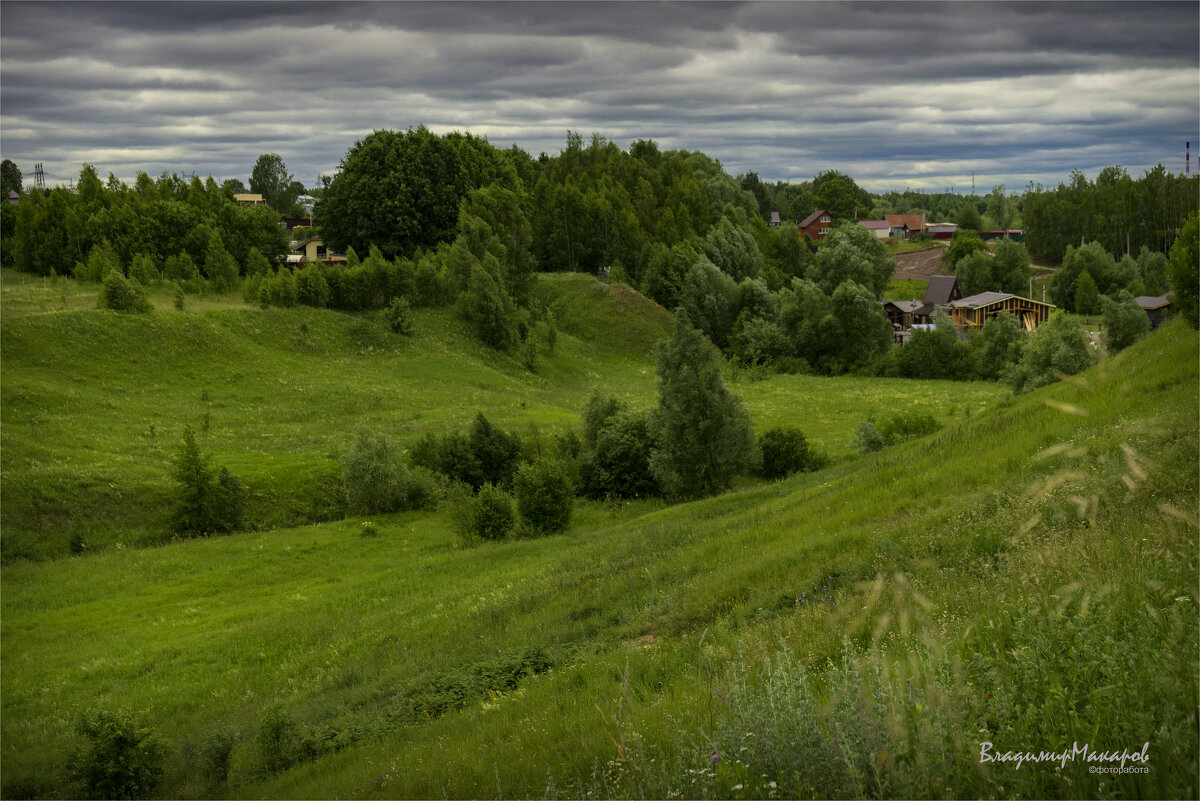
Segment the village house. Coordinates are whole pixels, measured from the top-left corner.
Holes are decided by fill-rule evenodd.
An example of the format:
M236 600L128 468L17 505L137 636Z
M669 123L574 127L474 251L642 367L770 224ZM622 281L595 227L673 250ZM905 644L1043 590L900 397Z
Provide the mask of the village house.
M233 196L234 202L245 205L259 205L264 203L262 195L258 193L235 193Z
M1138 306L1148 315L1150 323L1151 330L1155 330L1162 324L1164 316L1171 305L1169 298L1166 296L1140 296L1134 299Z
M348 261L344 254L338 254L330 252L319 236L312 236L304 241L293 246L287 260L289 264L295 265L320 262L327 264L344 264Z
M883 308L894 328L908 329L917 324L928 324L936 308L914 300L902 300L900 301L887 301L883 302Z
M879 239L888 239L891 235L891 225L885 220L865 220L858 223L860 225L872 232L875 237Z
M914 239L927 229L926 217L924 213L918 214L909 214L885 215L885 219L891 230L890 236L895 239Z
M951 302L949 307L951 318L960 329L978 329L983 327L987 320L999 313L1006 312L1015 316L1026 330L1032 330L1047 320L1055 307L1051 304L1020 297L1008 293L992 292L984 292Z
M769 227L777 229L781 227L781 217L779 211L772 211L769 215Z
M827 210L817 210L812 213L798 224L798 233L807 235L813 239L822 239L835 227L836 221Z
M950 303L963 297L956 276L935 275L930 277L924 298L924 304L934 307L948 307Z

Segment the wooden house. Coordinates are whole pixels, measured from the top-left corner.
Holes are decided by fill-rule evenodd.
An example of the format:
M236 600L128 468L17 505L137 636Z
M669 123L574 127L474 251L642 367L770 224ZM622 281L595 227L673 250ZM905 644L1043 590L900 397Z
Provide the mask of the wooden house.
M930 322L931 315L933 308L921 302L913 300L903 300L899 301L884 301L883 306L884 310L894 327L906 329L911 327L915 324L926 324Z
M978 329L983 327L987 320L999 313L1006 312L1014 315L1026 330L1032 330L1047 320L1051 312L1055 309L1053 305L1005 293L985 292L953 301L949 306L951 318L960 329Z
M774 228L781 228L781 219L780 212L776 211L771 211L769 215L769 227Z
M824 238L832 229L837 222L827 210L816 210L798 224L798 231L801 235L806 234L814 240Z
M892 238L899 239L907 238L914 239L927 228L926 218L924 213L918 214L885 215L885 219L890 226Z
M233 195L234 202L245 205L259 205L264 203L263 196L259 193L237 193Z
M930 278L924 298L924 303L931 306L948 306L951 302L963 298L956 276L949 276L935 275Z
M1165 313L1172 304L1167 296L1140 296L1134 299L1138 306L1143 309L1149 317L1151 330L1157 329L1162 324Z

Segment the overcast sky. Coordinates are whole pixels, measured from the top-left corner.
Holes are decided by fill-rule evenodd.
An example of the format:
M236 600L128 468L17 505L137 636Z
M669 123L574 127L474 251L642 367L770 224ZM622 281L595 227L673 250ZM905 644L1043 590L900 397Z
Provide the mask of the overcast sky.
M1017 191L1030 180L1055 185L1077 168L1092 176L1106 164L1123 164L1135 177L1159 161L1182 174L1185 140L1200 150L1200 3L1172 3L700 3L366 3L228 2L31 3L0 1L0 150L32 180L34 162L43 162L48 184L75 178L83 161L130 181L139 168L155 176L165 170L246 180L258 154L277 151L297 178L311 187L320 173L332 173L349 147L374 129L425 125L434 131L469 130L504 148L514 143L535 155L561 151L567 129L599 133L625 148L638 138L656 139L662 147L705 151L734 175L752 170L765 179L807 180L823 168L843 170L868 189L970 190L973 170L977 192L1000 182Z

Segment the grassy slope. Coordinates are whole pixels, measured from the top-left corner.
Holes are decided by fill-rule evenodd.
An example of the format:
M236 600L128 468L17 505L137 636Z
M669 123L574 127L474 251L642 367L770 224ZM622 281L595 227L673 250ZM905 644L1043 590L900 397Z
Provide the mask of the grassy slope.
M786 635L811 666L837 654L843 634L865 641L904 605L870 604L861 582L902 570L932 605L923 624L934 637L986 652L1024 645L1007 621L1018 602L1056 604L1071 581L1114 585L1108 605L1154 612L1140 623L1169 648L1129 667L1149 698L1195 708L1195 688L1153 683L1195 673L1195 626L1172 628L1180 618L1195 623L1195 533L1170 512L1195 520L1196 335L1174 326L1083 378L966 418L933 438L825 471L684 506L584 504L569 536L461 551L452 548L442 515L381 517L381 538L363 539L352 521L4 568L2 668L4 793L68 793L60 774L75 712L96 705L145 709L174 744L168 794L200 795L196 750L206 733L227 728L239 736L230 786L215 794L395 797L541 795L549 777L578 794L594 787L593 766L615 757L614 743L634 725L647 740L662 743L705 729L708 663L741 649L765 655ZM412 702L466 670L508 665L538 646L555 667L512 692L466 698L465 708L424 724L411 723ZM345 748L257 785L252 735L265 709L278 705ZM789 385L765 382L744 387L752 408L807 424L820 401L804 397L800 412L785 407ZM1193 727L1168 775L1177 778L1196 755ZM840 392L840 382L793 378L795 391ZM1021 497L1026 488L1072 470L1054 492ZM841 604L810 609L798 602L815 594L836 594ZM1080 449L1037 458L1044 449L1065 441ZM861 396L846 418L856 423L866 412ZM595 304L585 304L577 323L584 332ZM615 776L611 795L634 792ZM1076 516L1072 496L1085 500L1085 517ZM1163 730L1176 734L1183 712ZM917 382L891 382L908 394Z
M427 431L462 428L482 409L492 421L528 435L531 425L552 432L578 423L578 411L594 388L613 394L636 406L654 403L653 344L669 331L669 318L661 308L622 286L604 287L588 276L551 276L542 281L539 296L557 315L561 332L554 355L543 352L535 375L515 360L479 345L447 310L418 310L414 338L394 337L364 318L313 309L253 310L228 297L189 301L198 311L175 312L163 292L154 315L130 316L94 309L95 288L64 281L44 288L23 276L6 274L0 327L0 421L4 434L2 530L4 560L65 556L73 517L87 529L91 548L134 544L157 534L165 516L170 488L170 463L186 424L201 432L201 446L250 487L250 517L263 529L340 517L340 452L358 427L367 426L409 442ZM940 416L992 403L1006 393L996 385L909 384L781 376L741 386L759 428L797 422L791 398L810 398L803 422L811 439L835 456L847 455L854 428L871 409L881 413L913 402ZM59 310L60 290L68 292L65 310Z

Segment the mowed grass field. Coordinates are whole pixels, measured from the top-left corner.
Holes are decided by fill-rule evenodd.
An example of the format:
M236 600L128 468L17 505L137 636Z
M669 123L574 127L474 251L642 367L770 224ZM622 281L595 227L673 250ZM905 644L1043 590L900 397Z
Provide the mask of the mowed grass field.
M458 549L443 511L373 517L380 536L364 538L359 518L139 549L112 547L78 558L6 563L0 597L0 754L4 797L72 797L73 722L87 709L129 709L170 744L162 797L796 797L800 795L1149 796L1194 797L1197 759L1197 339L1177 323L1083 375L1015 400L993 385L780 377L733 382L759 427L795 423L838 459L830 468L688 504L578 502L572 529L564 536ZM654 374L636 324L621 321L638 299L572 276L546 281L565 309L557 354L534 376L470 346L452 318L419 316L417 339L463 343L462 375L478 375L505 425L571 426L593 385L649 406ZM983 738L1006 750L1057 748L1076 739L1099 748L1151 746L1148 775L1099 777L1080 762L1062 768L979 764ZM947 423L938 434L864 458L852 457L844 443L866 415L922 401ZM804 736L832 719L848 749L861 740L874 766L847 784L806 784L805 764L823 765L819 740ZM265 719L283 714L316 745L291 769L269 771L261 735ZM403 374L402 344L339 356L363 393L376 360ZM252 468L253 456L213 424L207 440L221 462ZM206 742L221 732L233 739L225 782L206 771ZM293 326L325 318L245 309L239 326ZM874 678L845 695L830 682L852 663ZM334 453L346 434L321 434L317 417L310 451ZM191 393L210 382L215 358L197 358ZM387 413L368 406L345 416L349 431ZM197 314L216 333L236 327L217 309ZM8 415L10 321L4 319L4 401ZM430 425L465 425L466 416L430 410ZM504 404L506 381L542 392ZM4 417L5 506L9 496L10 432ZM660 310L646 309L647 331L667 323Z
M622 285L603 286L589 276L545 276L538 297L557 314L560 331L553 354L543 345L533 374L517 359L480 345L449 310L417 310L414 337L395 336L377 317L311 309L255 309L230 296L188 299L185 312L175 311L165 290L156 296L156 313L132 317L94 308L97 289L61 279L57 285L7 273L0 294L0 422L4 436L4 502L0 512L0 534L4 560L66 556L72 530L82 531L91 549L130 546L161 537L169 503L171 462L186 426L194 428L205 451L248 485L251 521L261 529L341 518L341 454L359 428L388 434L405 446L427 432L465 428L478 412L526 437L549 437L579 424L579 412L593 390L613 394L636 408L655 404L654 346L671 330L667 312ZM949 420L1002 399L1008 391L998 385L772 376L735 381L758 429L799 424L814 443L835 458L850 456L854 428L868 415L915 408Z

